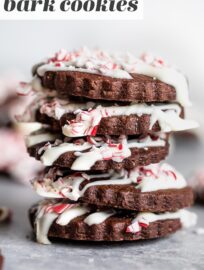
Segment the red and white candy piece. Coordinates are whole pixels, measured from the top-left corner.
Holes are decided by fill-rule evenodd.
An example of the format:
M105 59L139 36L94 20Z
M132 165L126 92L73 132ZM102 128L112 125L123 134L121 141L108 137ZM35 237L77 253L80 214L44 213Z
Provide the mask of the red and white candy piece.
M138 233L143 229L141 228L145 228L145 229L149 226L149 222L147 220L146 221L144 217L143 217L139 218L140 219L134 221L133 219L132 225L131 223L126 229L126 232L129 233Z
M45 209L45 213L55 213L60 214L64 212L65 210L70 209L75 205L72 204L68 204L58 203L60 204L56 204L54 205L52 204L48 205Z
M162 67L167 66L167 65L164 60L160 57L155 57L151 54L147 53L143 53L140 58L140 59L146 63L155 67Z
M95 136L97 132L98 127L102 118L105 117L109 117L108 113L106 109L101 107L98 107L98 108L87 111L78 110L74 113L76 113L76 119L69 122L68 123L68 124L63 127L63 132L65 136L73 137L88 136Z

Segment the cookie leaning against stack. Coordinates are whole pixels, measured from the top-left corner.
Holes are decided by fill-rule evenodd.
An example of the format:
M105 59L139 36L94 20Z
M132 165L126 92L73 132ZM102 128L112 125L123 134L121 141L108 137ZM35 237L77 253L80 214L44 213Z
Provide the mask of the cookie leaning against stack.
M23 86L28 90L35 91L37 96L35 102L29 106L20 120L27 122L33 122L33 133L26 138L27 149L30 155L40 160L46 167L43 173L37 177L32 182L35 191L45 199L30 209L29 216L38 242L46 244L50 243L49 238L102 241L115 241L148 239L162 237L174 232L181 228L190 226L195 223L195 215L183 208L191 206L193 202L193 194L182 175L168 164L157 164L168 155L169 145L168 141L170 132L196 128L198 124L193 121L183 119L183 107L190 105L188 94L188 86L185 78L180 72L165 64L163 60L146 55L138 59L131 55L113 55L97 50L90 51L86 49L72 52L61 51L51 58L33 68L33 79L31 83Z

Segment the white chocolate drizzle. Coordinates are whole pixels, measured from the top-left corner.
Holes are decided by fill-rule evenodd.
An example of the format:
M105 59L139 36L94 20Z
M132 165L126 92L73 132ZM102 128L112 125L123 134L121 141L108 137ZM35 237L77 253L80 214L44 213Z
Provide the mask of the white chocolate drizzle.
M184 177L171 166L167 164L157 165L159 164L152 164L152 165L141 167L137 167L130 171L123 170L117 173L112 171L106 174L90 175L83 173L82 174L78 173L73 175L61 176L53 182L53 179L49 175L49 173L41 178L38 178L33 181L33 187L36 192L41 196L48 198L67 198L71 200L76 201L83 196L87 189L93 186L98 186L105 185L103 186L114 185L133 185L142 192L146 192L169 189L179 189L183 188L187 185ZM81 190L80 185L85 181L87 182Z
M53 200L46 200L38 205L36 216L35 218L36 234L37 241L42 244L52 244L48 238L49 231L51 227L54 222L60 226L64 226L68 225L71 221L78 217L82 216L88 213L91 213L85 217L83 221L85 223L89 226L97 225L103 223L110 217L118 213L111 209L103 211L99 210L95 212L91 212L90 208L84 205L76 204L69 204L61 202L59 203ZM138 213L131 223L126 229L126 233L139 233L143 228L147 228L151 223L159 220L180 219L181 224L184 228L188 228L196 224L197 218L195 214L184 209L182 209L176 212L170 213L155 214L148 212L144 212Z
M110 209L106 211L99 211L95 213L93 213L87 216L84 220L84 222L90 226L95 225L102 223L108 218L112 216L116 213L114 210Z
M41 157L42 163L46 166L50 166L63 154L67 152L75 152L76 158L72 165L71 170L89 170L97 161L104 160L112 160L116 162L122 162L123 160L131 155L130 148L139 148L158 147L165 146L166 141L162 138L162 133L157 139L153 139L149 136L143 139L138 140L134 139L130 140L127 140L126 136L121 136L116 142L109 139L107 141L103 141L100 137L95 138L89 138L89 143L82 140L82 144L70 143L62 143L58 145L49 145L45 150Z
M188 228L195 225L197 221L197 217L196 214L189 211L185 209L181 209L176 212L170 212L159 214L152 213L148 212L142 212L137 215L135 219L133 219L131 224L127 227L126 232L131 233L138 233L140 232L142 228L146 228L148 227L150 223L161 220L178 219L180 219L180 221L182 225L184 228Z
M51 243L48 237L49 230L54 221L61 226L65 226L69 224L72 220L78 217L90 212L90 209L84 205L82 206L78 204L57 203L56 201L44 201L40 204L39 204L37 212L35 221L36 229L36 237L38 242L42 244L49 244ZM115 211L111 210L106 211L101 211L92 213L85 218L84 222L90 226L104 222L106 219L115 214Z
M94 107L97 103L91 102L78 103L74 103L68 100L63 100L58 98L54 98L51 100L47 100L45 99L42 103L40 107L40 113L44 114L57 120L61 120L60 119L64 114L69 113L73 113L77 110L79 109L84 110L89 110L89 109Z
M34 134L30 134L30 135L26 137L26 146L28 147L32 147L30 146L36 145L40 143L51 141L55 141L56 140L58 136L54 134L48 133L50 132L44 132L46 133Z
M163 82L173 86L176 90L177 96L177 100L180 104L184 106L188 106L191 104L189 100L188 91L188 85L187 81L185 77L181 72L174 68L166 64L163 59L154 57L149 54L144 54L139 58L137 58L133 55L129 54L111 54L103 51L97 50L89 50L86 48L77 51L71 52L65 51L67 50L62 50L55 54L53 57L46 60L38 67L36 71L38 76L42 77L47 71L71 71L84 72L98 74L111 77L131 80L132 78L131 73L147 75L148 76L158 79Z
M32 133L37 131L43 128L44 125L38 122L20 122L16 124L16 128L24 135L27 136Z
M75 111L76 118L62 127L63 134L66 136L71 137L94 136L96 135L98 127L102 118L125 115L125 116L134 115L140 116L145 115L150 115L150 125L149 129L152 130L154 124L158 121L160 128L162 132L181 131L198 127L197 122L189 120L183 119L180 117L181 109L178 104L156 104L152 105L142 104L133 104L128 106L119 106L105 107L99 106L94 109L87 111L80 110Z

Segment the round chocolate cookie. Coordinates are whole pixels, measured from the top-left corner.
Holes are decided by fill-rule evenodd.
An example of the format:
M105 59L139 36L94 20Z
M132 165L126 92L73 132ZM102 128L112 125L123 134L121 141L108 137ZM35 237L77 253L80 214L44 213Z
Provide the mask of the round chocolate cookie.
M100 100L105 100L137 102L155 102L176 101L176 91L174 87L151 77L143 75L137 74L129 74L133 79L129 79L113 78L111 77L83 72L67 71L47 71L42 78L42 83L45 88L57 90L59 97L68 98L71 96L85 97L86 98Z
M173 213L153 214L155 213L134 213L123 211L92 209L91 211L91 206L85 205L69 205L61 202L57 203L56 202L44 206L36 205L30 208L29 213L30 221L35 233L38 242L44 244L50 244L48 237L51 238L93 241L126 241L124 240L133 241L163 237L175 232L179 229L188 224L183 224L183 216L189 215L190 212L183 210Z
M79 165L79 159L80 157L75 154L77 151L77 146L73 145L76 150L66 152L66 147L70 145L68 142L65 146L65 150L63 154L57 155L55 160L49 160L49 156L55 154L53 153L64 146L55 145L47 150L42 148L46 145L46 142L41 143L28 147L28 151L31 156L37 159L42 161L45 166L52 166L64 167L79 171L83 170L102 171L106 171L111 169L118 170L125 169L129 170L134 168L137 166L143 166L148 165L154 163L159 163L160 161L165 159L168 154L169 149L169 145L168 141L164 139L159 141L151 141L154 143L161 142L161 146L145 146L141 148L137 147L128 148L123 151L123 149L118 150L118 148L123 147L123 144L116 144L118 145L110 144L110 147L107 143L105 147L105 151L103 145L95 150L94 145L90 145L90 147L85 151L80 152L83 157ZM90 155L94 155L100 148L102 155L101 160L95 161L96 160L90 161ZM119 154L122 160L114 161L114 154L117 155ZM109 156L109 151L112 150L112 152L114 147L113 157ZM130 155L129 153L127 157L123 156L126 151L130 151ZM42 149L42 151L39 150Z
M96 134L99 135L118 135L118 136L122 134L127 135L134 135L147 134L152 131L157 132L161 130L158 120L151 128L150 125L151 119L151 115L144 114L140 116L136 115L131 115L127 116L123 115L119 116L114 116L102 118L97 128ZM69 122L74 120L76 116L73 114L64 114L58 121L54 118L50 117L45 114L42 114L37 111L36 116L36 120L41 123L50 125L51 130L56 132L60 132L63 126Z
M149 192L142 192L133 185L104 185L102 186L93 186L87 189L83 197L79 199L83 202L93 204L100 206L108 206L117 208L122 209L126 209L138 211L148 211L158 213L168 211L175 211L183 208L192 206L194 199L193 192L191 188L187 187L180 189L171 189L161 190Z
M60 169L57 167L47 168L44 173L35 179L32 184L35 191L41 196L48 198L53 198L66 199L69 201L78 201L99 206L109 207L139 211L163 212L168 211L175 211L182 208L192 206L194 198L192 189L186 186L186 182L182 175L167 164L159 165L154 164L144 167L137 167L132 170L128 171L123 170L118 172L110 171L106 173L82 173L77 172L73 174L65 169Z

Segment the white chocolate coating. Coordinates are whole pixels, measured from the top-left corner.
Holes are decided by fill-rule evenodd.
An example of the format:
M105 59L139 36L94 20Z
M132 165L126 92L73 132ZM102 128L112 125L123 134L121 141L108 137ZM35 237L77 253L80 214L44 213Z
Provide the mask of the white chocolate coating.
M150 223L160 220L179 219L180 219L181 222L183 227L186 228L187 228L191 227L195 225L197 221L197 217L196 214L189 211L185 209L181 209L176 212L170 212L159 214L152 213L148 212L142 212L137 215L135 219L133 219L132 224L128 226L126 231L129 232L134 233L138 233L142 228L143 227L149 226Z
M21 133L26 136L43 128L43 124L42 124L38 122L20 122L16 124L16 127L20 132Z
M50 166L63 154L67 152L75 152L76 159L72 165L71 169L80 171L84 170L86 171L90 169L97 161L104 160L112 160L116 162L122 162L123 160L131 155L130 148L141 148L156 147L165 146L165 141L166 140L162 139L162 134L158 138L153 140L149 135L145 139L137 140L136 139L128 140L125 136L121 136L117 142L106 141L106 142L101 139L101 141L97 141L91 138L91 142L85 142L85 141L80 144L70 143L62 143L58 145L49 145L47 149L46 149L41 157L41 160L45 166Z
M44 176L42 179L37 179L33 181L33 187L36 192L41 196L48 198L68 198L71 200L76 201L83 196L87 189L92 186L109 185L124 185L131 184L135 185L135 188L139 189L143 192L147 192L159 190L170 189L179 189L183 188L187 185L185 180L183 176L178 172L174 168L167 164L157 165L159 164L153 164L148 166L142 167L138 167L130 171L123 170L118 173L111 171L107 174L89 175L85 174L60 177L54 182L50 177L49 179L49 174ZM89 181L81 190L80 187L81 183L85 181ZM90 179L95 179L95 178L102 179L98 181L89 182Z
M111 77L131 80L132 78L131 73L143 74L157 79L175 87L177 95L177 100L180 104L184 106L188 106L191 104L189 100L188 91L188 84L186 79L184 75L176 69L166 64L162 59L153 57L153 56L147 54L143 54L140 58L137 58L133 55L129 54L110 54L106 52L98 50L89 50L86 48L77 51L71 52L65 51L67 50L62 50L57 53L53 57L46 60L38 67L36 71L38 76L42 77L47 71L71 71L84 72L98 74Z
M74 219L90 212L91 211L88 207L77 204L58 203L54 201L47 200L39 204L35 220L37 241L42 244L49 244L51 243L48 237L49 230L52 225L54 221L61 226L66 226ZM155 222L159 220L180 219L181 223L184 228L188 228L196 224L197 218L195 214L184 209L182 209L176 212L170 213L155 214L149 212L143 213L138 213L131 223L126 229L126 233L139 233L143 227L149 227L150 223ZM103 223L107 219L117 213L115 210L110 209L110 210L93 212L88 215L83 221L89 226L96 225Z
M102 223L108 218L112 216L116 213L114 210L111 209L106 211L101 211L94 213L91 214L84 219L84 222L90 226L95 225Z
M57 139L57 135L46 132L46 133L35 134L35 135L30 134L30 135L26 137L26 145L27 147L31 147L32 146L40 143L49 141L53 141Z
M62 127L63 135L70 137L80 137L90 135L95 135L97 128L99 125L102 118L114 116L124 116L135 115L140 116L145 115L150 115L150 130L153 128L154 124L158 121L160 128L162 132L181 131L191 129L198 127L198 124L194 121L182 119L180 116L181 110L180 106L177 104L157 104L153 105L141 104L134 104L127 106L119 106L105 107L99 106L92 110L87 111L79 110L75 112L76 116L75 120L74 120L67 124Z
M72 220L78 217L90 212L90 208L76 204L63 204L57 203L53 201L45 201L37 207L38 209L35 222L36 226L36 237L38 242L42 244L51 244L47 236L50 228L54 221L61 226L65 226L69 224ZM108 211L102 211L94 213L88 215L84 221L86 223L90 226L95 224L99 224L105 221L106 219L115 214L116 211L110 210Z

